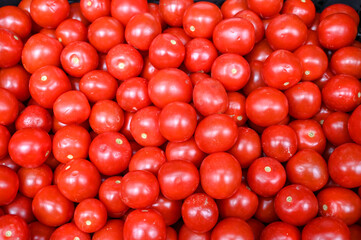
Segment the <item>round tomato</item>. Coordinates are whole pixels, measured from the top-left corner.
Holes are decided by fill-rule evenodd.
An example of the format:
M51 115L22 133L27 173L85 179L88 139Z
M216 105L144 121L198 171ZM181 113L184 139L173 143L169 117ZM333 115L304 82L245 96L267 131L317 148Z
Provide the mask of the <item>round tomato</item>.
M0 87L6 89L14 94L16 98L20 101L24 101L28 99L30 96L29 88L29 84L30 74L20 65L15 65L14 67L4 68L0 69Z
M139 150L132 156L128 167L129 171L140 170L146 170L152 173L156 176L157 176L159 170L162 165L168 160L169 161L173 159L166 158L165 155L164 151L159 148L155 147L144 147Z
M18 170L19 186L19 191L25 196L30 198L34 198L34 197L39 190L46 186L51 185L53 178L53 173L51 169L47 164L44 164L36 168L21 168Z
M49 112L44 108L40 106L36 105L31 105L29 106L28 106L22 111L18 117L15 122L15 126L17 130L18 130L31 127L36 128L40 128L47 132L51 131L52 125L52 118Z
M224 239L224 235L230 238L246 240L253 240L254 236L251 228L244 220L237 218L230 217L232 218L227 218L222 220L216 225L212 231L211 238L211 239L218 240Z
M111 2L111 9L110 7L111 12L111 16L115 18L121 22L123 26L126 26L128 22L131 18L137 14L144 13L148 12L148 5L146 0L114 0L112 1Z
M89 117L89 123L91 128L98 134L111 131L119 131L122 127L124 123L124 113L120 106L116 102L109 100L100 100L95 103L92 108Z
M171 200L165 197L160 194L157 200L157 201L152 204L152 209L154 209L158 211L162 216L167 226L171 225L177 222L181 217L181 213L182 201L180 200Z
M352 140L359 144L361 144L361 135L359 134L358 134L361 130L361 106L359 106L353 111L348 121L348 133L349 133Z
M74 222L79 229L84 232L90 233L95 232L99 230L106 224L107 218L107 212L105 207L103 203L97 199L90 198L81 201L77 206L74 212Z
M0 165L0 193L0 206L8 204L12 202L15 198L19 188L19 179L15 171L5 166Z
M346 240L350 239L350 232L346 224L340 220L336 218L330 217L319 217L312 220L303 228L302 233L302 240L315 240L319 239L326 240L333 240L337 239L342 240Z
M269 18L273 17L278 14L281 10L283 6L283 1L281 0L248 0L248 8L252 10L258 14L263 18Z
M117 219L110 219L112 220L108 220L104 226L104 227L97 231L93 234L92 240L96 240L113 239L122 239L123 237L124 221Z
M3 239L9 239L28 240L30 237L29 229L27 225L27 224L21 217L8 214L9 215L6 215L0 216L0 237Z
M56 28L61 22L67 18L69 14L70 8L69 2L65 0L60 0L55 2L48 0L32 0L30 6L30 13L32 18L36 23L42 27L51 29L52 28Z
M301 239L301 235L300 230L296 227L290 224L283 222L273 222L264 228L260 236L260 240L276 240L280 239L295 240L299 240Z
M97 19L104 16L108 16L110 13L111 0L80 0L80 6L81 12L88 21L93 22Z
M0 112L0 124L3 125L9 125L13 123L16 119L18 115L19 111L19 103L15 96L9 91L5 89L0 87L0 107L1 105Z
M20 37L15 34L9 30L1 27L0 32L0 67L3 68L11 67L16 65L20 60L23 48L23 43L20 38Z

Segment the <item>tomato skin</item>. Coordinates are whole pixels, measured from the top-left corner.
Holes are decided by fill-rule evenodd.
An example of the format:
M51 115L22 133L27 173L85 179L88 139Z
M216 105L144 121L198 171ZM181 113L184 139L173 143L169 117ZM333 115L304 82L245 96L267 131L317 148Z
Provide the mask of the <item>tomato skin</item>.
M188 42L185 46L185 53L184 64L187 69L191 72L198 72L202 71L207 73L210 72L213 62L217 58L218 54L217 50L213 43L209 40L205 38L194 38Z
M9 154L13 161L19 165L28 168L37 167L43 164L46 160L51 150L51 139L49 135L44 130L36 128L27 128L16 131L9 141Z
M288 160L296 153L297 149L297 136L294 130L290 127L286 125L275 125L267 128L263 131L262 136L262 147L263 151L268 157L272 157L280 161L280 162L284 162Z
M357 47L352 46L348 46L348 47L341 48L336 51L331 57L330 66L334 74L346 74L351 75L359 79L361 78L361 49Z
M313 150L305 149L297 152L287 163L286 167L286 171L288 179L291 183L297 184L301 184L307 187L312 191L316 191L319 190L325 186L328 180L328 176L329 176L326 162L320 154Z
M321 45L326 48L332 50L336 50L347 46L352 44L357 34L357 26L355 22L350 15L342 13L335 13L324 18L320 23L318 27L318 37Z
M53 178L53 173L51 169L47 164L44 164L36 168L21 168L18 170L19 186L19 190L25 197L34 198L34 197L39 190L46 186L51 185Z
M232 53L241 55L245 55L249 53L252 49L255 43L255 30L251 22L243 18L234 17L234 18L225 19L218 23L214 29L213 34L213 42L215 46L220 52L225 53Z
M9 204L10 203L15 199L17 192L19 188L19 179L15 171L5 166L0 165L0 181L1 185L0 190L1 194L0 195L0 206Z
M302 234L302 240L314 240L318 239L329 240L337 239L344 240L350 239L350 232L346 224L340 220L336 218L330 217L317 217L309 222L303 229Z
M0 126L0 159L3 159L8 153L8 146L11 136L10 132L9 131L5 126L1 125Z
M70 8L69 2L65 0L61 0L54 2L47 0L35 0L31 1L30 8L30 13L32 18L36 23L42 27L51 29L52 28L56 28L61 22L67 18L69 14Z
M51 235L55 230L55 228L54 227L50 227L39 222L38 221L34 221L28 225L30 233L30 239L36 239L41 240L50 239Z
M298 150L309 149L315 150L316 151L321 154L324 152L326 144L326 139L321 126L319 123L314 120L310 119L305 119L307 120L295 120L290 123L289 126L293 128L295 131L297 135L298 143Z
M360 134L358 134L361 130L361 106L358 106L352 113L348 121L348 133L349 133L352 140L359 144L361 144L361 138Z
M121 22L123 26L126 26L128 22L131 18L137 14L144 13L148 12L148 5L146 0L125 0L127 1L121 0L114 0L112 1L111 2L111 16L115 18Z
M74 204L69 200L63 196L56 185L50 185L44 187L37 192L33 200L32 205L33 212L35 217L42 223L48 226L59 226L66 223L72 218L74 210Z
M361 236L361 226L357 225L358 224L354 224L350 226L348 226L350 231L351 236L351 240L356 240L360 238Z
M329 115L325 120L322 126L325 136L329 142L330 142L334 145L337 146L341 145L345 143L352 142L349 132L347 127L349 118L350 117L347 113L339 112L334 112Z
M264 0L248 0L248 8L252 10L262 17L263 18L269 18L273 17L278 14L281 10L283 6L283 1L281 0L270 0L272 1Z
M136 170L128 173L123 177L121 184L121 198L124 203L128 206L132 208L138 209L147 207L151 205L158 199L159 191L159 184L157 178L151 173L147 171L143 170Z
M212 33L216 26L223 18L222 13L218 6L213 3L209 2L200 2L190 5L185 11L183 17L183 29L190 37L195 38L197 37L208 38L212 37Z
M0 216L0 237L3 239L7 239L10 237L14 239L23 240L28 240L30 237L29 229L26 223L21 217L7 214L7 215Z
M238 92L229 92L228 95L228 107L225 113L225 114L230 116L236 122L237 126L241 126L245 124L248 119L246 114L245 107L245 100L246 100L245 96Z
M266 38L255 44L251 52L245 56L251 66L253 62L256 61L264 62L273 51L273 50L270 46Z
M140 53L133 47L127 44L119 44L111 48L107 54L106 59L106 65L110 74L114 77L120 80L124 80L129 78L138 76L141 72L143 67L143 59Z
M130 124L130 130L131 134L134 138L137 143L143 146L159 146L163 144L166 140L161 134L159 128L159 117L161 110L154 106L148 106L137 111L134 115Z
M74 236L78 237L79 239L80 240L91 240L91 238L89 234L82 231L73 223L71 222L72 223L67 223L57 228L52 234L50 238L50 240L70 240L74 238Z
M90 102L96 102L102 100L109 100L114 99L117 89L118 85L118 81L111 75L107 72L102 70L94 70L87 73L80 79L79 86L80 91L84 93Z
M164 221L162 217L156 210L150 209L138 209L131 212L127 217L124 224L123 232L123 236L124 240L130 240L145 239L154 240L152 239L165 240L166 238L166 226Z
M181 217L181 213L182 201L180 200L171 200L167 198L160 194L157 200L152 205L152 209L154 209L158 211L162 216L164 220L166 225L169 226L175 224Z
M16 119L18 115L19 111L19 103L15 96L9 91L5 89L0 87L0 102L1 106L0 113L0 124L5 126L10 124L14 122Z
M295 50L299 47L306 41L307 37L307 27L303 21L297 16L293 14L287 14L287 13L278 16L272 19L267 28L265 32L266 37L271 47L276 50L279 49L283 49L291 51Z
M24 67L29 73L34 73L38 69L45 66L49 65L60 66L60 55L63 49L62 44L56 39L47 36L43 34L39 33L32 36L28 39L24 46L21 59Z
M131 147L127 139L121 134L117 132L112 132L110 131L108 132L101 133L94 138L90 145L89 150L89 157L91 161L97 168L101 174L106 175L115 175L119 174L124 171L127 167L129 163L131 156Z
M273 125L278 123L285 119L288 113L289 104L287 99L285 95L280 91L276 89L269 87L260 87L249 94L246 100L246 113L248 118L254 123L260 126L265 127Z
M47 132L51 131L52 125L52 118L50 114L45 108L35 105L30 105L23 110L18 117L15 122L15 126L17 130L19 130L25 128L33 127L36 128L40 128Z
M227 91L237 91L244 87L248 81L250 76L250 68L248 63L243 57L236 54L229 53L227 54L223 54L216 58L212 65L211 76L215 79L219 80L223 85Z
M355 21L356 25L358 25L360 20L359 18L360 18L355 9L354 9L348 5L341 3L337 4L333 4L327 7L321 12L320 17L320 21L321 21L328 16L333 14L336 13L344 13L348 15Z
M255 160L250 166L247 173L247 181L251 189L259 195L263 197L270 197L276 195L279 190L283 187L286 181L286 174L285 170L278 160L268 157L263 157Z
M353 224L357 222L361 216L361 200L359 196L351 190L349 189L337 187L331 187L323 189L319 192L317 196L319 207L319 212L320 216L335 217L342 220L345 224L349 225Z
M302 65L299 59L294 54L289 51L285 50L276 50L270 55L264 63L262 70L262 76L265 83L269 86L280 90L284 90L289 88L295 85L301 80L302 76Z
M11 31L23 39L26 39L29 35L31 31L31 28L32 24L30 16L23 10L18 7L12 6L3 6L0 10L0 27L3 28L7 29Z
M289 185L280 190L275 198L275 211L276 213L282 221L296 226L303 226L311 220L317 215L318 211L318 204L317 199L313 192L309 189L303 185L293 184L294 185Z
M94 104L91 110L89 117L89 123L91 128L98 134L111 131L119 131L122 127L124 123L124 113L120 106L116 102L109 100L100 100Z
M161 17L165 22L167 24L170 26L175 27L181 27L183 22L183 16L185 11L190 5L194 3L193 0L174 1L172 0L160 0L159 3L159 9Z
M345 144L338 146L333 152L330 156L328 163L329 174L333 181L343 187L350 188L357 187L361 185L361 175L358 169L361 164L360 158L361 154L361 146L357 144L353 143L345 143Z
M6 89L14 94L16 98L20 101L24 101L28 99L30 96L29 88L29 84L30 74L20 65L16 65L13 67L0 69L0 87Z
M262 21L260 17L256 13L251 10L247 9L245 9L240 11L233 17L238 17L243 18L251 22L255 30L255 42L257 43L261 41L263 39L265 30L264 31L264 26Z
M87 198L91 198L96 196L98 192L99 187L101 183L101 178L99 173L97 169L90 161L83 159L75 159L65 164L61 169L58 175L57 180L57 184L61 193L70 200L74 202L79 202ZM70 181L73 184L69 184Z
M228 100L227 93L223 85L219 81L212 78L203 79L196 83L193 89L193 102L195 107L198 112L204 116L207 116L218 113L223 113L227 110L228 104Z
M276 221L279 219L275 211L274 202L274 197L270 197L266 198L262 197L259 197L259 204L257 210L255 214L255 218L265 223L271 223Z
M175 36L182 42L184 46L192 39L191 37L187 35L183 28L179 27L169 27L162 32L165 33L169 33Z
M128 167L129 171L140 170L146 170L152 173L156 176L157 176L159 168L168 160L172 160L165 157L164 151L159 148L155 147L143 147L134 154L132 156L130 160L129 165Z
M79 203L75 209L74 214L74 221L76 225L81 231L89 233L98 231L99 230L106 224L107 216L106 208L105 207L102 202L98 200L93 198L89 198L84 200Z
M249 188L249 187L242 183L233 195L227 198L217 200L218 209L222 218L232 217L236 217L241 219L246 220L250 219L255 213L257 209L258 205L258 196L253 192Z
M260 236L260 240L275 240L285 238L283 239L294 240L299 240L301 239L301 235L300 230L296 227L290 224L283 222L278 221L270 224L265 227L262 231Z
M35 221L35 219L32 210L32 199L26 197L19 193L16 197L10 204L3 206L4 213L18 216L22 218L28 223Z
M244 10L248 9L247 1L245 0L225 0L221 6L221 11L225 20L226 19L233 17L238 13Z
M190 196L184 200L182 207L182 217L185 225L191 230L198 233L205 233L209 231L216 225L218 217L218 208L216 202L209 196L205 194L201 193L195 193Z
M80 6L81 12L88 21L93 22L97 19L110 14L110 10L111 2L110 0L91 0L93 1L80 0Z
M211 238L211 239L218 240L224 239L225 236L232 238L246 240L253 240L254 236L251 228L244 220L237 218L236 218L230 217L232 218L227 218L220 221L215 227L212 231Z
M108 240L117 239L122 240L123 238L124 221L117 219L110 219L112 220L108 220L104 227L94 233L92 239L95 240Z
M86 19L81 10L80 2L74 2L70 4L70 10L68 18L77 20L81 22L86 26L88 26L90 24L88 20Z
M29 88L31 96L39 105L45 108L52 108L54 103L59 96L67 91L71 90L71 86L70 81L64 71L59 68L55 66L45 66L35 71L30 78L29 83Z
M297 15L309 28L311 26L314 20L316 15L316 11L314 3L310 0L306 0L303 2L301 2L297 0L287 0L289 1L285 1L285 2L282 9L282 13L285 14L285 13L289 14L293 14Z
M23 44L20 38L15 34L9 30L1 27L0 31L0 35L1 39L0 44L0 55L1 53L0 62L0 68L4 68L11 67L15 66L20 60L22 52L23 46Z
M65 46L72 42L79 41L86 41L87 39L87 28L84 23L74 19L67 19L60 23L59 25L56 29L56 38Z

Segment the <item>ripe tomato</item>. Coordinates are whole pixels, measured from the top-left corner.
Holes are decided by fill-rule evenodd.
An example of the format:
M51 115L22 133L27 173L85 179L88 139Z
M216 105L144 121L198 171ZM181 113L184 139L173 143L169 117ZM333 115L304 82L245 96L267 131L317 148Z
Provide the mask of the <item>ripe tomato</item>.
M212 231L211 238L212 239L216 240L220 240L224 238L224 236L237 239L237 238L247 240L253 240L254 236L251 228L244 220L237 218L236 218L230 217L232 218L227 218L222 220L216 225Z
M5 205L10 203L15 199L17 192L19 188L19 179L15 171L5 166L0 165L0 193L0 206Z
M316 191L320 189L325 186L328 180L328 174L327 163L320 154L313 150L308 149L298 151L287 163L286 168L287 177L290 182L296 184L301 184L307 187L312 191Z
M30 96L29 88L29 84L30 74L20 65L16 65L13 67L0 69L0 87L6 89L14 94L16 98L20 101L24 101L28 99Z
M123 231L123 235L124 239L131 239L136 240L147 239L151 240L155 239L160 240L166 240L166 226L164 221L162 217L156 210L150 209L141 209L143 210L138 209L131 212L127 217L125 221Z
M31 29L32 24L30 16L24 11L18 7L12 6L3 6L0 10L0 27L3 28L7 29L19 36L20 38L25 39L30 35Z
M188 42L185 46L185 53L184 64L187 69L191 72L210 72L213 62L217 58L218 54L217 50L214 45L211 41L205 38L194 38Z
M247 181L251 189L259 195L263 197L270 197L276 195L279 190L283 187L286 181L286 173L284 167L280 163L280 162L273 158L267 157L263 157L255 160L250 166L247 173Z
M173 27L181 27L183 22L183 16L186 9L192 4L193 4L193 0L174 1L172 0L160 0L159 3L159 8L160 14L165 23Z
M180 200L171 200L167 198L160 194L157 200L152 205L152 209L154 209L158 211L162 216L167 226L171 225L177 222L181 217L181 213L182 201Z
M111 9L110 7L111 12L111 16L115 18L121 22L123 26L126 26L128 22L131 18L137 14L144 13L148 12L148 5L146 0L114 0L112 1L111 2Z
M44 108L40 106L36 105L30 105L23 110L18 117L15 122L15 126L17 130L18 130L31 127L36 128L40 128L47 132L51 131L52 125L52 118L49 112Z
M281 0L248 0L248 8L252 10L258 14L263 18L269 18L273 17L278 14L281 10L283 5L283 1Z
M3 68L12 67L16 65L20 60L23 48L23 43L20 38L20 37L15 34L9 30L1 27L0 32L0 40L1 38L0 45L0 55L1 53L0 62L0 67Z
M90 127L98 134L111 131L118 131L122 128L124 121L124 113L122 109L116 102L109 100L100 100L95 103L92 108L90 113L89 120Z
M182 207L182 217L185 225L191 230L198 233L205 233L209 231L216 225L218 218L218 210L216 202L209 196L205 194L201 193L195 193L190 196L184 200Z
M259 202L257 210L254 216L259 220L265 223L269 223L277 221L279 219L275 211L274 204L274 198L272 197L267 198L261 197L259 195Z
M302 239L305 240L317 240L315 239L332 240L336 239L345 240L350 239L350 232L346 224L340 220L336 218L330 217L319 217L312 220L303 228L302 233Z
M74 214L74 222L79 229L84 232L90 233L95 232L99 230L106 224L107 218L107 213L104 204L100 201L94 198L90 198L81 201L75 209Z
M0 87L0 106L1 104L0 113L0 124L3 125L9 125L13 123L16 119L18 115L19 111L19 103L15 96L9 91L5 89Z
M82 231L73 223L67 223L57 228L52 234L50 238L52 240L59 240L68 239L77 238L80 240L90 240L91 238L89 234Z
M86 41L87 39L87 28L85 24L80 21L73 19L66 19L66 20L59 24L59 25L56 29L56 38L65 46L72 42L79 41Z
M39 190L46 186L51 185L53 178L53 173L50 167L46 164L42 164L42 165L36 168L21 168L18 170L19 186L19 191L25 196L30 198L34 198L34 197Z
M61 22L67 18L69 14L70 8L69 2L65 0L61 0L54 2L47 0L35 0L31 1L30 8L30 13L32 18L36 23L42 27L51 29L52 28L56 28Z
M92 239L95 240L114 239L122 239L123 237L123 235L124 221L117 219L110 219L112 220L108 220L104 226L104 227L94 233Z
M164 151L159 148L155 147L143 147L134 154L133 155L130 160L128 168L129 168L129 171L140 170L146 170L152 173L156 176L157 176L159 168L168 160L170 161L171 159L165 157Z
M80 6L81 12L88 21L93 22L97 19L104 16L108 16L110 13L110 9L111 1L109 0L80 0Z
M50 239L51 236L55 229L54 227L50 227L41 223L37 221L34 221L28 225L31 239Z
M361 144L361 138L360 134L358 134L361 130L361 110L361 106L359 106L353 111L348 121L348 131L352 140L359 144Z
M352 142L347 126L348 122L350 116L346 113L340 112L334 112L329 115L325 120L322 126L325 136L329 142L336 146L337 146L341 145L345 143Z
M10 132L9 131L5 126L1 125L0 126L0 159L3 159L8 153L8 146L11 136Z
M309 27L311 26L315 18L316 14L316 9L314 4L313 1L309 0L300 1L296 0L287 0L289 1L285 1L282 9L282 13L285 14L294 14L297 16Z
M255 41L256 43L262 40L263 39L265 30L264 27L263 23L260 17L256 13L251 10L247 9L240 11L233 17L238 17L243 18L251 22L255 30Z
M228 107L225 113L227 115L228 115L236 122L237 126L241 126L245 124L247 120L247 117L245 109L245 104L246 98L241 93L237 92L229 92L228 95Z
M361 49L357 47L352 46L348 46L348 47L341 48L336 51L331 57L330 66L332 70L335 74L346 74L351 75L359 79L361 78Z
M333 4L327 7L321 12L320 17L320 21L321 21L328 16L333 14L336 13L344 13L348 15L353 18L353 19L357 25L359 24L360 18L355 9L354 10L351 6L344 4L340 3L338 4Z
M262 62L264 62L273 51L273 50L270 46L266 38L263 39L263 40L255 44L251 52L245 56L249 63L252 64L252 62L256 60Z
M6 215L0 216L0 237L3 239L11 239L26 240L30 238L29 228L28 228L27 224L21 217L8 214Z

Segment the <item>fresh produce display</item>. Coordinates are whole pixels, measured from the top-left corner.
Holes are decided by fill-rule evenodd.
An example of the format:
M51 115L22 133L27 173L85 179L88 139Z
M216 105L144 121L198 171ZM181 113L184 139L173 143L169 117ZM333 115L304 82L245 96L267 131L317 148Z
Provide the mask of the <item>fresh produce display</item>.
M0 6L0 240L273 240L361 240L361 45L358 34L360 17L355 8L342 2L320 9L312 0L226 0L222 2L183 0L160 0L156 3L145 0L83 0L73 3L66 0L21 0L17 6Z

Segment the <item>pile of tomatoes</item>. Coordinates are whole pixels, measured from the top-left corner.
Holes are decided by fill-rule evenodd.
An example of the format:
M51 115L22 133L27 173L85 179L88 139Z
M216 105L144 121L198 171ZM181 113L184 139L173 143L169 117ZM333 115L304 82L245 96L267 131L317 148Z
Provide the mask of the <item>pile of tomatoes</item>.
M317 14L312 0L227 0L219 7L211 2L187 0L160 0L159 5L145 0L85 0L70 4L65 0L22 0L18 6L0 7L0 239L33 240L153 240L207 240L258 240L351 240L361 239L361 53L361 42L355 41L360 17L353 8L344 4L333 4Z

